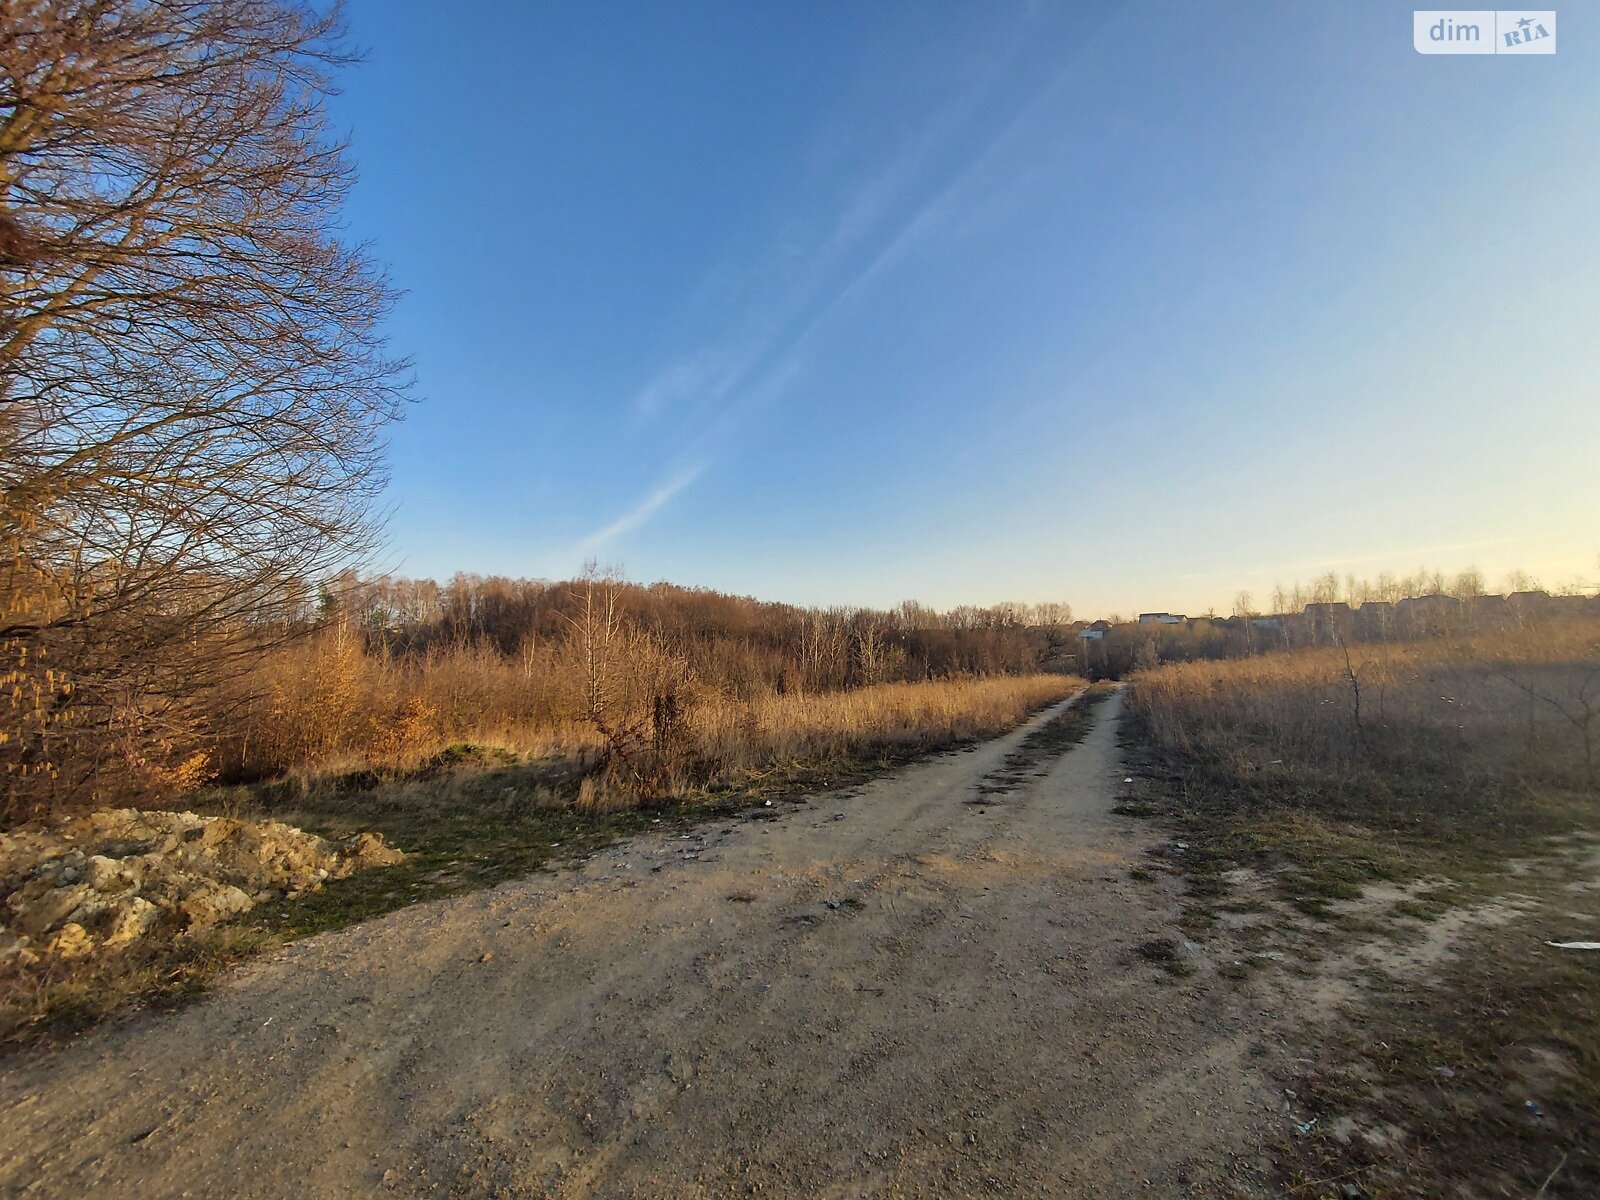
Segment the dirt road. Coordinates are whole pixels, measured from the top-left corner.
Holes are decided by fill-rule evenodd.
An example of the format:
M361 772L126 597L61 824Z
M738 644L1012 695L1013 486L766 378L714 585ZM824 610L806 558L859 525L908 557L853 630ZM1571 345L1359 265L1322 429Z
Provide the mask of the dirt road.
M491 1197L1066 1197L1181 1196L1247 1166L1282 1105L1252 1067L1264 1036L1259 1013L1206 971L1178 980L1132 953L1141 942L1175 934L1176 902L1157 884L1129 880L1151 833L1109 812L1118 769L1113 695L1083 743L1022 769L1003 767L1028 730L931 760L859 789L759 810L758 817L631 841L574 870L408 911L301 943L235 973L205 1001L176 1015L142 1017L93 1033L59 1052L13 1061L0 1077L0 1194L53 1197L337 1197L373 1195Z

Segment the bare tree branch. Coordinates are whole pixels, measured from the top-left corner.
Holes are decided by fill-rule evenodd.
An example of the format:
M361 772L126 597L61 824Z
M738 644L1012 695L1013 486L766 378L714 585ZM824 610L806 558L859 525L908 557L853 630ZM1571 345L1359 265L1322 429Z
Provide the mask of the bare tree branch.
M163 761L191 755L205 738L191 701L235 669L240 641L293 614L312 581L371 549L383 476L381 430L403 404L405 366L387 357L378 329L393 300L388 282L363 247L340 240L337 217L353 177L343 144L328 131L323 109L332 71L348 61L338 8L323 13L295 0L0 0L0 666L10 690L0 746L8 777L8 814L161 778ZM97 769L62 771L75 756Z

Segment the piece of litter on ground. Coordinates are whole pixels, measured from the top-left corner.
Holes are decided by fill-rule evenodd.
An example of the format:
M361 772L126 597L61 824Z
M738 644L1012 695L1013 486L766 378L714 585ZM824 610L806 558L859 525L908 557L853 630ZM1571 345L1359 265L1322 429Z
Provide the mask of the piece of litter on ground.
M1600 942L1574 941L1576 942L1547 942L1546 945L1556 948L1575 950L1600 950Z
M1528 1099L1525 1103L1525 1107L1536 1117L1543 1117L1543 1111L1540 1105L1534 1099Z
M1126 783L1130 783L1134 782L1133 777L1124 777L1123 782Z
M769 799L764 802L764 806L770 807L773 806L773 801Z
M1308 1134L1313 1130L1317 1124L1318 1118L1312 1117L1309 1121L1295 1125L1297 1130L1302 1135Z

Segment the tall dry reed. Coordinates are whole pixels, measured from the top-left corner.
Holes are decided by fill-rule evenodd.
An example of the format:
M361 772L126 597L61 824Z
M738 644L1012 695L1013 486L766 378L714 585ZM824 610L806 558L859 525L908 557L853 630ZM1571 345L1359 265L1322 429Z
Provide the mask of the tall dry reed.
M1600 620L1571 617L1494 635L1281 652L1250 659L1166 665L1137 674L1129 711L1153 744L1186 777L1185 791L1198 803L1248 808L1287 806L1398 833L1442 838L1470 832L1485 846L1560 824L1597 795L1595 739L1600 732Z
M450 647L407 658L368 653L350 633L335 629L314 640L281 650L261 661L250 697L237 706L227 768L234 778L265 778L291 772L312 776L363 769L403 772L435 759L445 748L461 743L513 751L524 757L563 756L585 764L600 761L607 739L586 719L583 677L571 647L560 644L512 658L488 647ZM804 694L765 691L748 697L697 684L674 693L681 706L671 762L663 765L673 788L725 783L753 770L948 744L1001 732L1043 705L1070 694L1082 681L1057 673L896 683ZM630 688L631 708L649 716L650 688Z

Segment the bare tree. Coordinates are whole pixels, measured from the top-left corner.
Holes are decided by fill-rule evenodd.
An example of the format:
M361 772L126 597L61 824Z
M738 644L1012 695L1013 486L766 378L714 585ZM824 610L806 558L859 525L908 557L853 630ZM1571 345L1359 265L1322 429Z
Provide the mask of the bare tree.
M858 681L864 686L872 686L884 681L887 653L885 633L873 618L868 617L859 621L854 634L853 649Z
M380 428L399 413L403 367L386 357L377 329L392 300L386 280L361 248L340 240L337 220L353 175L342 145L327 130L323 110L332 70L346 61L339 15L284 0L0 0L0 636L0 667L12 682L3 742L11 813L163 779L174 762L194 764L198 733L192 698L228 676L247 648L249 628L295 616L306 583L372 546L374 500L382 485Z
M843 685L848 651L848 635L841 615L834 611L826 612L814 609L807 612L801 637L800 656L804 686L813 691Z
M1249 591L1242 590L1236 593L1232 609L1232 615L1243 629L1246 654L1252 656L1255 652L1254 638L1255 628L1255 614L1252 595Z
M669 650L660 639L640 629L623 611L620 573L600 570L593 562L587 564L570 613L563 614L568 627L569 649L576 656L581 690L577 714L600 734L605 744L597 775L604 781L619 782L636 797L648 801L657 799L670 784L682 754L691 716L692 674L686 658Z
M1043 602L1033 606L1030 623L1058 632L1072 622L1072 607L1064 602Z
M580 685L579 716L596 729L606 743L601 772L626 777L635 787L643 778L641 758L646 740L645 717L629 705L628 657L634 631L625 623L620 607L619 578L613 573L602 573L593 562L587 563L573 613L563 615L569 626L570 645L577 659Z
M1366 732L1363 720L1363 710L1362 673L1366 666L1365 662L1359 667L1353 662L1349 641L1336 628L1333 633L1334 640L1342 655L1345 680L1350 691L1352 725L1355 743L1364 750L1366 742Z

